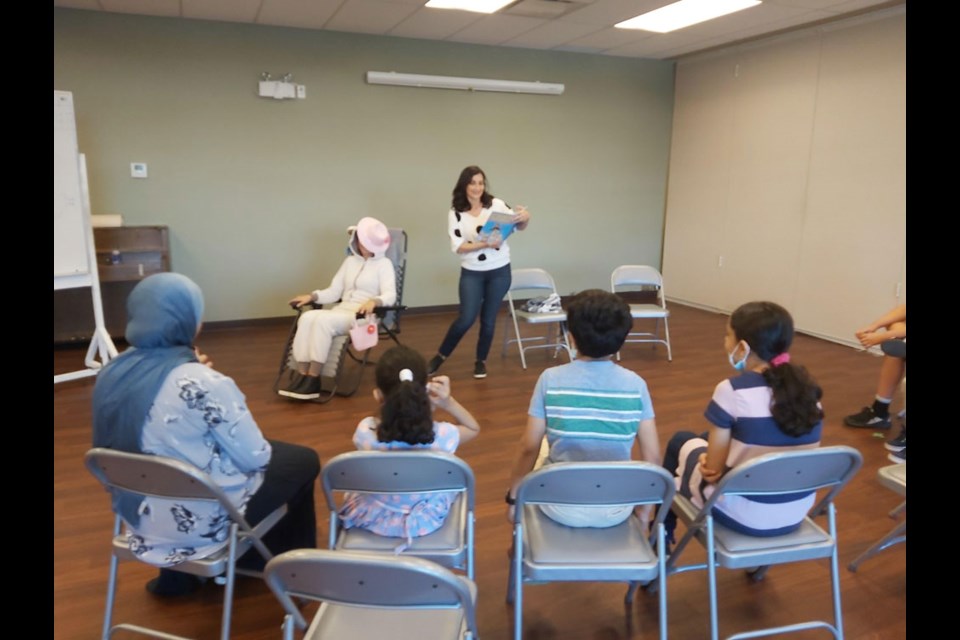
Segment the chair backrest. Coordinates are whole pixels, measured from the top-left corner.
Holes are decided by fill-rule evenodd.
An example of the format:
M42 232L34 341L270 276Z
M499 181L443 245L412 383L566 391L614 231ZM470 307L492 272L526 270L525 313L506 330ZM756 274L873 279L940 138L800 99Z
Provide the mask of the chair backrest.
M385 255L391 260L395 269L397 299L395 305L400 306L403 302L403 295L407 257L407 235L404 229L398 228L389 228L391 241ZM382 325L389 327L395 331L399 330L400 313L394 309L384 315Z
M544 290L555 294L556 290L555 282L552 277L545 269L538 268L513 269L510 291L533 290Z
M715 503L721 495L741 495L768 496L815 491L829 487L829 491L811 511L817 514L856 473L862 465L862 456L858 450L848 446L833 446L801 450L769 453L750 460L729 471L718 484L716 490L704 507L704 511Z
M433 562L415 557L339 550L303 549L280 554L268 562L263 577L289 614L299 617L299 611L290 596L301 597L346 605L407 608L463 608L468 628L476 635L476 619L473 598L467 580ZM428 629L423 637L430 637Z
M424 606L445 607L463 604L472 607L470 593L458 576L434 562L410 556L343 550L301 549L283 553L274 557L265 568L265 580L275 592L281 591L291 595L344 604L392 607Z
M654 524L658 524L669 510L675 493L675 482L671 474L658 465L640 461L624 461L620 462L565 462L546 465L526 476L516 491L517 508L514 517L516 522L522 517L522 504L589 505L594 506L632 504L662 504Z
M663 286L663 279L659 271L655 267L644 265L621 265L614 269L611 275L611 289L615 290L616 287L632 286L650 286L660 288Z
M470 511L474 510L475 492L474 474L468 464L456 456L448 453L425 450L401 451L358 451L339 454L326 463L321 472L322 486L329 508L335 508L334 492L353 491L379 493L413 493L463 491Z
M106 488L125 491L142 495L162 498L218 501L232 511L231 515L241 516L233 507L229 499L219 486L214 483L210 477L199 469L183 461L161 456L130 453L104 448L93 448L85 454L85 463L88 469Z

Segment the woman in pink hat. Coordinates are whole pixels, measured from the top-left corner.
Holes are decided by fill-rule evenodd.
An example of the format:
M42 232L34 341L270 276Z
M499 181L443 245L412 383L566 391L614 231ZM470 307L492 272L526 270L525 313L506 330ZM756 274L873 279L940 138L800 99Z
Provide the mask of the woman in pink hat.
M384 255L390 243L390 233L383 223L373 217L364 217L352 228L349 246L350 254L343 262L327 288L296 296L288 302L298 308L309 303L326 304L340 302L332 308L305 311L299 318L292 348L296 367L288 387L278 391L279 395L304 400L318 398L320 394L320 374L328 355L333 338L348 332L357 314L369 315L376 306L392 306L396 300L396 278L393 262Z

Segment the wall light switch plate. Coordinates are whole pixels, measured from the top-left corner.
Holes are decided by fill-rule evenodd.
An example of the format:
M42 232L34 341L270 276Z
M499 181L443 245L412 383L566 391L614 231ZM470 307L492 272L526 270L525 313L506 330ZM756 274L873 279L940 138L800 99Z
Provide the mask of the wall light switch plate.
M296 87L296 94L298 99L306 99L306 89L305 85L299 84Z
M136 178L148 178L148 171L147 164L142 162L134 162L130 164L131 177Z

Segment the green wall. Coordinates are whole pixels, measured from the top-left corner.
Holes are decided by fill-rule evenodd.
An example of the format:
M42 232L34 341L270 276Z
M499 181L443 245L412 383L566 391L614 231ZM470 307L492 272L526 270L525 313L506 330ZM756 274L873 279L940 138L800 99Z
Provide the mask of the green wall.
M86 155L93 214L122 214L126 225L159 224L170 227L173 269L193 277L206 292L208 322L287 315L285 303L292 295L325 286L344 256L345 227L366 214L408 231L410 250L404 302L412 307L455 303L459 267L445 234L452 186L464 165L478 164L486 171L493 193L510 203L527 205L533 216L529 230L511 240L514 267L541 266L552 272L563 295L589 287L608 287L611 268L624 263L660 264L673 99L674 65L667 62L270 27L54 9L54 89L73 92L80 150ZM560 97L372 86L364 81L368 70L560 82L567 88ZM257 83L264 70L307 86L307 100L279 100L257 97ZM148 163L149 179L131 179L128 165L135 161Z

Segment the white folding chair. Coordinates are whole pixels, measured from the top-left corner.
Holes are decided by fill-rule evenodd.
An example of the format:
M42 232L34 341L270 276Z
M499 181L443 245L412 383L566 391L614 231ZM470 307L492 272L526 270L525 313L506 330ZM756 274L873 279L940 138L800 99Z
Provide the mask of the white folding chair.
M465 570L469 578L474 578L474 546L475 482L472 470L462 459L447 453L423 450L409 451L359 451L340 454L329 461L321 471L321 480L330 516L329 549L387 553L391 555L406 539L382 536L361 528L344 529L339 513L346 492L382 494L417 494L454 492L458 493L442 526L431 534L416 537L400 554L428 559L448 568Z
M769 566L829 557L834 616L834 624L818 620L733 634L728 639L752 638L825 627L836 638L842 640L843 632L834 501L838 493L862 466L862 455L848 445L813 449L765 454L736 467L725 475L703 507L699 509L688 499L678 493L673 501L673 510L687 526L687 531L679 541L667 564L668 575L707 568L710 611L710 639L719 639L716 568L745 569L754 581L762 580ZM818 491L822 489L828 490L812 508L798 530L784 535L765 537L745 535L714 522L713 507L725 496L775 496ZM694 537L706 548L707 562L682 566L676 565L687 545ZM811 518L827 514L827 529L820 528Z
M221 632L221 640L229 640L233 597L236 574L260 576L262 574L237 568L236 561L252 546L268 561L273 557L261 539L287 512L286 505L280 507L252 528L222 490L208 475L190 464L167 457L123 452L104 448L93 448L85 454L85 463L88 469L109 492L118 491L160 498L218 502L231 521L227 544L222 550L204 558L192 559L169 568L201 577L225 579ZM158 638L183 638L160 631L128 623L112 624L112 618L118 575L118 560L139 560L130 549L127 536L121 533L122 518L115 514L106 606L101 639L106 640L117 630L121 629Z
M904 498L902 503L889 512L889 517L895 519L906 510L906 462L882 467L878 471L878 478L881 484ZM906 541L906 520L904 519L888 533L862 553L848 565L848 570L856 572L860 564L885 549L896 544Z
M268 563L265 572L265 581L284 607L283 639L294 640L294 629L306 630L303 640L389 638L393 640L464 640L477 637L475 607L477 590L472 581L430 561L420 558L360 552L302 549L280 554ZM309 626L293 598L303 598L322 601Z
M652 332L631 331L624 343L641 343L664 344L667 349L668 361L672 361L672 357L668 321L670 313L666 306L663 279L658 270L651 266L641 265L623 265L615 268L611 275L611 292L622 293L629 291L650 291L656 294L656 302L630 304L631 315L634 320L655 320L656 324ZM663 327L663 337L659 336L661 320ZM619 351L617 357L618 361L620 357Z
M660 579L659 621L660 639L667 638L666 570L663 520L675 495L674 477L661 467L647 462L626 461L622 462L571 462L550 464L528 474L517 489L514 515L513 548L506 600L514 606L514 639L522 639L523 585L529 582L579 581L631 583L624 600L629 604L632 600L636 585ZM599 506L660 504L649 535L635 514L621 524L606 528L572 528L553 521L540 510L539 505Z
M573 359L565 328L567 319L564 311L548 311L542 312L526 311L519 306L516 298L518 294L545 297L555 293L559 297L553 278L546 270L538 268L513 269L511 286L507 294L510 316L512 321L514 338L509 338L509 331L504 331L503 353L505 356L509 344L517 343L519 349L522 366L526 369L525 351L533 349L553 348L557 352L561 349L565 349L569 357ZM547 325L548 333L544 335L522 337L520 330L520 321L533 325Z

